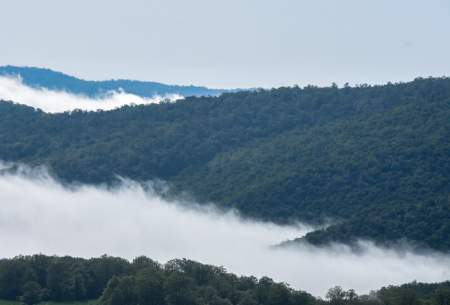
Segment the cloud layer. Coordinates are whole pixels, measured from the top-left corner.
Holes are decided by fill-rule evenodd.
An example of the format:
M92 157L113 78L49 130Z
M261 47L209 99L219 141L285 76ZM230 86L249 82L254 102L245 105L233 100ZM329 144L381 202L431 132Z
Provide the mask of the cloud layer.
M151 98L144 98L121 91L110 92L100 98L93 98L77 95L62 91L52 91L44 88L38 89L24 85L20 78L10 77L0 77L0 100L7 100L37 108L50 113L54 113L74 110L78 109L90 111L100 110L111 110L125 105L136 104L146 104L159 103L164 100L174 101L183 98L178 95L156 96Z
M330 286L340 285L346 288L354 288L361 294L388 284L399 284L415 280L429 282L447 280L450 276L450 258L436 254L422 255L407 252L403 253L382 249L366 244L367 251L359 256L343 246L325 249L307 248L273 250L270 246L285 240L305 234L309 229L304 226L285 226L244 220L232 212L221 214L210 208L187 208L185 204L168 202L132 182L125 181L121 187L111 190L89 186L79 186L68 190L43 173L26 171L19 174L0 174L0 231L1 257L38 253L90 257L106 254L130 258L141 255L146 255L161 262L174 258L190 258L201 262L224 266L230 271L239 274L262 276L266 275L317 295L323 295Z

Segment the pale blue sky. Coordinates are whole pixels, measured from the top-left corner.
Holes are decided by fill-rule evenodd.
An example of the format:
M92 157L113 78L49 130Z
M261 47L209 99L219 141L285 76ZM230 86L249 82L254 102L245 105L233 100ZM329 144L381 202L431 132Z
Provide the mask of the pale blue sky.
M268 87L298 84L328 85L332 82L342 83L383 83L389 81L406 81L418 76L435 76L450 75L450 0L262 0L130 0L124 1L102 0L39 0L1 0L0 31L1 42L0 64L44 66L88 79L131 78L169 83L206 85L212 87Z

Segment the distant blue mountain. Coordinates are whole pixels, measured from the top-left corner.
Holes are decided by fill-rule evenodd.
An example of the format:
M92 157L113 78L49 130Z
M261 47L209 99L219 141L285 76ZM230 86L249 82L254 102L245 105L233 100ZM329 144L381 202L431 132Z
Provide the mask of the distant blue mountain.
M206 87L170 85L154 82L117 79L119 80L93 81L83 80L66 74L48 69L32 67L2 66L0 69L0 75L9 76L15 76L20 75L24 84L31 87L38 88L46 88L50 90L62 90L76 94L80 94L92 97L98 96L110 91L120 90L143 97L152 97L156 95L177 94L184 96L217 96L226 92L231 92L236 90L211 89Z

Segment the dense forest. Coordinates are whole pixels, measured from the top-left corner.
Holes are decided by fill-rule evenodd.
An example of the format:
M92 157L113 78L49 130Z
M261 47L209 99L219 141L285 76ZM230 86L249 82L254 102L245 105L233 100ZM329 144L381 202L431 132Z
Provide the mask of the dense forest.
M225 208L236 208L245 216L282 223L300 220L314 224L333 223L328 228L310 233L303 239L318 245L335 241L351 243L362 238L385 244L407 241L419 247L428 247L443 251L450 251L450 78L426 78L410 82L377 86L362 85L354 87L295 87L222 94L218 97L190 97L178 102L139 106L126 106L116 110L95 112L75 111L69 113L51 114L9 102L0 102L0 159L32 165L47 165L63 182L113 183L118 175L141 181L157 179L167 181L171 191L167 196L188 195L200 202L213 202Z
M432 284L412 283L399 286L385 287L368 295L357 295L354 290L343 290L340 286L330 288L325 300L314 297L306 292L296 290L283 283L278 283L267 277L257 278L250 276L237 276L228 272L224 268L207 265L184 259L174 259L163 265L147 257L139 257L130 262L121 258L106 256L88 259L39 255L0 259L0 299L9 300L19 300L28 305L32 305L44 301L68 302L98 299L97 304L102 305L254 305L406 305L450 305L450 282Z
M64 91L86 96L95 97L100 96L110 91L116 91L120 90L143 97L152 97L156 95L178 94L184 96L215 96L231 90L211 89L206 87L169 85L155 82L150 82L130 80L87 81L81 79L48 69L31 67L2 66L0 69L0 75L5 76L20 76L25 85L35 88L43 88L51 90Z

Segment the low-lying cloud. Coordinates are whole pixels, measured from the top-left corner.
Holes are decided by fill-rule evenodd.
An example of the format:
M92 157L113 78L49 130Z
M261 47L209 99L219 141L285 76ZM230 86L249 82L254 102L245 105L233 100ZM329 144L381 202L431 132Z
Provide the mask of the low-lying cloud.
M183 98L182 96L173 94L162 96L157 96L150 98L145 98L122 91L114 91L106 93L100 97L96 98L92 98L74 94L63 91L54 91L43 88L33 88L25 85L19 77L10 77L0 76L0 100L7 100L37 108L50 113L54 113L70 111L77 109L89 111L104 110L111 110L125 105L136 104L136 105L145 104L160 103L167 100L172 101L178 100Z
M90 186L64 187L42 172L32 173L26 171L17 174L3 173L0 177L0 257L10 257L20 254L31 254L38 253L90 257L106 254L128 258L144 255L163 262L173 258L189 258L200 262L223 266L232 272L240 274L271 277L275 280L289 283L292 287L323 296L328 288L338 285L364 293L388 284L399 284L415 280L429 282L448 280L450 276L450 257L436 254L421 255L410 252L399 253L391 250L381 249L367 243L365 252L358 255L343 246L325 249L302 247L294 249L274 249L270 247L285 240L304 235L310 229L305 226L283 226L267 223L244 220L235 213L219 213L212 208L189 208L184 204L168 202L153 193L146 191L136 183L124 181L121 187L111 190Z

